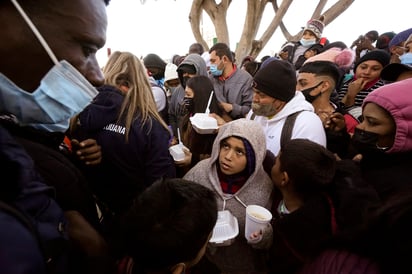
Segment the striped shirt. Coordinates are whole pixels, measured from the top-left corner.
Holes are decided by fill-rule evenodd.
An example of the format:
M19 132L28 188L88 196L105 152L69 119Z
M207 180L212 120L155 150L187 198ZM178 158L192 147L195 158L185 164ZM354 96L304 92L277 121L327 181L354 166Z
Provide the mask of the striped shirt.
M383 80L379 79L376 83L366 89L362 90L357 94L355 98L355 102L353 106L347 106L350 107L361 107L363 102L363 101L368 94L374 90L384 85L385 83ZM348 85L355 79L351 79L343 84L341 88L338 92L338 96L340 102L343 98L346 94L348 90Z

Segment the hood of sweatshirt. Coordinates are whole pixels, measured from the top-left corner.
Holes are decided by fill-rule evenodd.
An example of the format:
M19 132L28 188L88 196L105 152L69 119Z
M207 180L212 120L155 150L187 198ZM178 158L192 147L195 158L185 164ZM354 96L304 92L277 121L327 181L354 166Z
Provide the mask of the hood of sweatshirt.
M405 80L385 85L372 91L364 100L363 107L367 104L373 102L389 112L395 121L396 127L395 140L393 146L386 152L389 153L405 152L412 151L412 79L407 79Z
M219 157L220 147L221 142L225 139L232 136L239 137L246 139L250 144L254 152L255 156L255 169L248 179L244 185L236 194L240 194L245 187L252 182L258 177L265 172L263 169L262 163L265 157L266 153L266 140L264 132L262 128L259 124L254 121L241 118L227 123L220 127L218 135L217 135L213 144L212 151L209 163L209 168L217 168L217 162ZM212 181L216 185L221 184L213 179ZM220 187L216 187L217 192L221 192Z
M196 54L188 54L178 67L177 70L178 75L181 85L183 84L183 71L181 70L182 66L189 65L195 66L194 67L196 71L196 75L199 75L208 76L207 68L206 64L204 60L200 55Z

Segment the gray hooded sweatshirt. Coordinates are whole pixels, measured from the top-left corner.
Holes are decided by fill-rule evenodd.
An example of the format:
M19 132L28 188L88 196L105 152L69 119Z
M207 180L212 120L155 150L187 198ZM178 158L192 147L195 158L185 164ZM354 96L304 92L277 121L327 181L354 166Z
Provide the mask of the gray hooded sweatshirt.
M228 123L222 126L214 142L211 157L200 162L187 173L184 178L205 186L214 191L217 199L219 210L228 210L238 219L239 229L239 233L233 244L229 246L217 247L209 245L206 254L210 261L217 265L222 272L227 273L264 273L258 269L264 268L261 251L254 249L247 242L244 236L245 229L245 218L246 210L243 204L248 205L260 205L270 210L272 201L272 194L273 184L267 173L264 170L262 165L266 152L266 146L265 135L261 126L254 121L248 120L242 118ZM250 144L255 154L255 169L242 187L233 195L223 193L217 172L220 147L221 141L232 136L241 137L247 140Z
M172 128L174 136L177 137L177 129L180 123L181 117L179 111L180 110L179 106L183 99L185 95L185 86L183 82L183 72L178 70L184 65L193 65L196 70L196 75L208 76L206 64L204 60L200 55L196 54L188 54L182 62L178 67L177 70L180 82L180 84L171 95L170 103L168 111L169 111L169 123Z

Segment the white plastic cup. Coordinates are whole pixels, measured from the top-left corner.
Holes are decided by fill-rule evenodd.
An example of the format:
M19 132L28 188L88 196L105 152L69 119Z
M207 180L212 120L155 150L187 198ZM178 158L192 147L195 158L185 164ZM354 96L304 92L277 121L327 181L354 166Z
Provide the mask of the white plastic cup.
M259 231L264 229L271 220L272 219L272 215L270 211L263 207L258 205L250 205L246 207L245 233L245 237L248 241L250 239L250 235L254 232Z

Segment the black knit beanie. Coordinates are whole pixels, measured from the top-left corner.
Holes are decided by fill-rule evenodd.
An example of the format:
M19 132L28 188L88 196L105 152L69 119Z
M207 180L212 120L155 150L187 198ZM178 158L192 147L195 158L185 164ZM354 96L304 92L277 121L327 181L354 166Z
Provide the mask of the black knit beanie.
M371 51L370 51L360 58L354 67L354 71L356 71L356 68L362 63L369 60L374 60L378 62L384 67L388 64L389 64L390 58L390 54L383 50L373 50Z
M146 68L158 68L164 70L165 70L166 64L166 62L157 55L155 54L148 54L147 56L143 58L143 61Z
M296 72L293 66L289 62L275 59L271 61L264 66L260 68L254 77L253 87L259 91L264 93L269 96L286 102L290 101L295 95L297 82L296 77Z

